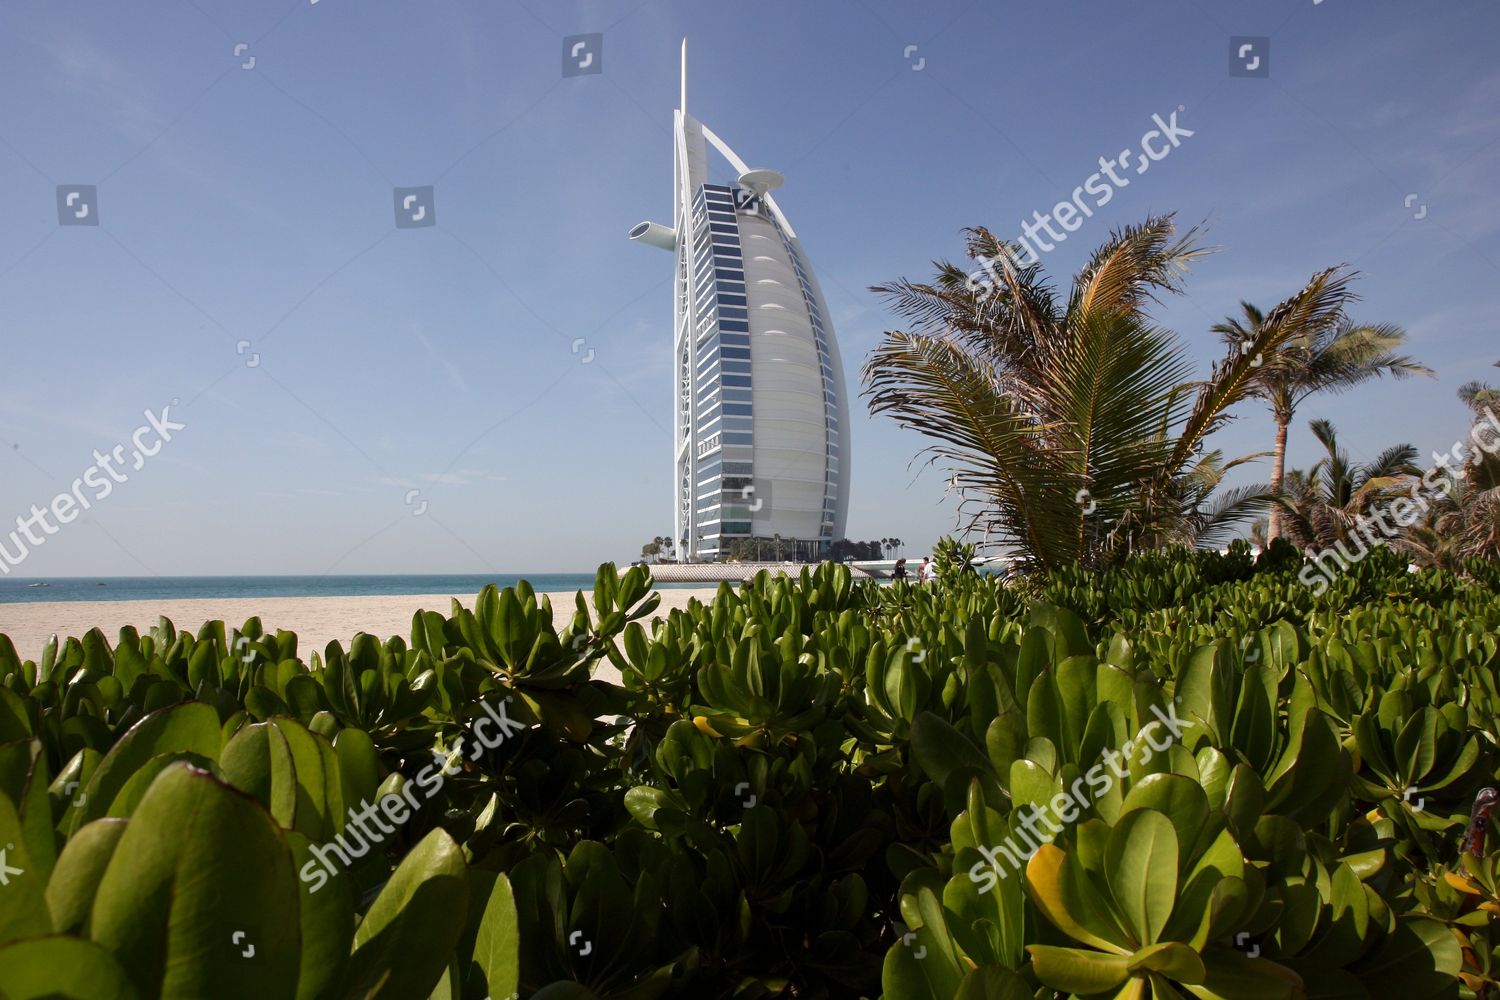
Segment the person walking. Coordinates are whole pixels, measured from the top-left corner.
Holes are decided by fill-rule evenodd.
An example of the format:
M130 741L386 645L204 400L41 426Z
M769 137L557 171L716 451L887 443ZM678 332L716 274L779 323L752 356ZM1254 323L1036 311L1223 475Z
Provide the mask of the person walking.
M892 576L893 580L905 581L908 575L906 567L906 560L903 558L897 560L892 572Z
M929 560L926 565L925 570L925 582L931 583L935 583L939 580L939 575L934 561Z

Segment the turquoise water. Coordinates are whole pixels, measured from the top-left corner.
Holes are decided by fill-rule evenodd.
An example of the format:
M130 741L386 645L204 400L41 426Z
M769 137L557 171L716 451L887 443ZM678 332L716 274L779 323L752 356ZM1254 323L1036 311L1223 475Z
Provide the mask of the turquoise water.
M524 578L538 591L593 591L594 573L530 573L526 574L319 576L251 576L50 578L45 580L9 577L0 578L0 604L61 601L150 600L405 595L412 594L475 595L490 582L504 588ZM657 584L659 589L704 586L700 584Z

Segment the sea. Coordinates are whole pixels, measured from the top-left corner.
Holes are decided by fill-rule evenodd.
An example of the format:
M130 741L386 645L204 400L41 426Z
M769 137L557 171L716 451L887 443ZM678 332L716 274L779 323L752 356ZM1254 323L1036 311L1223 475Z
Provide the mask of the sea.
M199 576L27 578L0 577L0 605L64 601L110 601L248 598L381 596L433 594L473 597L491 582L504 589L525 578L537 592L593 591L594 573L525 573L457 575ZM656 583L658 589L705 586L698 583Z

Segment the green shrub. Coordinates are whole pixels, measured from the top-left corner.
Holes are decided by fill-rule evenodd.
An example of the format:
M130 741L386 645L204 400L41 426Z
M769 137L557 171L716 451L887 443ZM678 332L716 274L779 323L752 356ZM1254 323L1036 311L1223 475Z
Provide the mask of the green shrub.
M1301 558L1281 545L1256 559L1241 545L1227 553L1150 552L1100 572L1065 571L1012 583L973 573L949 573L935 586L858 582L839 564L753 582L657 620L647 570L604 568L558 632L548 603L525 584L413 618L409 638L356 637L301 656L295 634L211 622L193 636L171 626L70 638L25 661L0 635L0 871L0 997L32 997L753 998L1479 996L1495 988L1500 852L1489 850L1485 787L1500 783L1500 598L1491 579L1418 572L1378 550L1317 596L1296 580Z

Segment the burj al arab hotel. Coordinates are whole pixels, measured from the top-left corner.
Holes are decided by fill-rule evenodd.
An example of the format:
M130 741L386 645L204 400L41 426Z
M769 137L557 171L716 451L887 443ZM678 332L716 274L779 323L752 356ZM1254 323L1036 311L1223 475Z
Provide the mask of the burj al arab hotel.
M673 226L643 221L628 232L631 239L675 253L674 316L673 524L679 559L708 561L729 553L736 539L782 540L782 554L811 561L825 555L830 543L845 536L850 468L848 407L841 359L822 292L792 226L771 194L785 179L773 170L750 168L721 138L687 113L686 45L683 41L681 100L674 126ZM709 147L722 157L717 184L710 173Z

